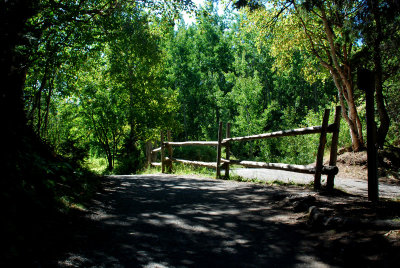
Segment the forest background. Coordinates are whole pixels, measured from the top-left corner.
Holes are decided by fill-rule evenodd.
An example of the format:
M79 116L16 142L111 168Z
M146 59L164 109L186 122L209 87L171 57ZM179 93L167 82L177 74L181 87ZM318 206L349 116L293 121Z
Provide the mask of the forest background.
M99 170L122 174L134 173L143 168L145 161L145 142L159 140L160 130L172 130L174 140L216 140L218 122L232 122L232 136L241 136L320 124L323 111L351 98L353 102L341 103L344 109L340 145L358 150L365 145L365 106L364 93L355 86L357 68L381 69L380 83L385 117L377 109L377 121L386 127L386 133L380 135L387 145L398 145L399 122L398 57L399 30L397 24L398 14L388 14L390 3L378 0L380 16L374 15L368 1L319 1L322 6L306 0L303 4L290 1L271 1L261 8L261 1L230 2L206 1L193 14L195 20L188 25L171 1L161 2L158 10L143 3L128 2L117 5L110 16L72 22L59 22L57 10L52 14L41 14L31 19L30 23L44 23L44 18L54 20L38 39L27 75L23 95L28 122L42 139L52 146L57 154L79 161ZM238 144L231 149L235 157L262 161L308 164L315 160L317 137L299 137ZM214 161L214 150L187 148L175 153L196 160ZM320 12L328 12L327 20L333 32L335 54L341 66L336 69L335 60L330 52L329 41ZM350 94L338 91L337 78L331 74L341 70L346 74L345 81L351 84ZM374 60L374 45L379 37L380 67ZM380 36L376 36L376 18L380 19ZM354 139L350 127L360 124ZM312 43L319 47L310 47L307 39L311 34ZM347 91L343 82L338 88ZM323 63L331 64L332 69L326 68ZM248 6L238 10L239 5Z

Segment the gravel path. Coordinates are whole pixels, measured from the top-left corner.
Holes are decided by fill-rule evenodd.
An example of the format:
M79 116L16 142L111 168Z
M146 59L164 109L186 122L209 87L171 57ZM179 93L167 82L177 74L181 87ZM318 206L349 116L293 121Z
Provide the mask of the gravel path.
M298 184L308 184L314 181L314 177L313 175L297 173L285 171L278 170L260 169L239 168L231 171L232 173L240 176L246 178L251 178L268 181L272 181L276 180L288 183L292 182ZM335 188L337 188L352 194L360 195L366 197L368 196L368 186L366 180L355 179L335 177ZM400 186L396 185L391 185L380 182L379 187L379 193L380 197L397 199L400 198ZM326 182L326 176L322 175L322 183L325 184Z
M351 232L315 230L306 224L306 210L294 211L291 204L295 200L309 200L310 194L319 205L348 202L353 203L355 197L328 197L320 196L305 188L262 185L184 176L159 175L125 176L110 176L105 178L105 189L98 194L82 220L70 224L70 229L76 230L67 235L63 241L66 246L63 255L48 265L43 263L43 267L204 267L341 267L345 266L384 267L393 254L391 245L380 232L374 239L376 231L357 229Z

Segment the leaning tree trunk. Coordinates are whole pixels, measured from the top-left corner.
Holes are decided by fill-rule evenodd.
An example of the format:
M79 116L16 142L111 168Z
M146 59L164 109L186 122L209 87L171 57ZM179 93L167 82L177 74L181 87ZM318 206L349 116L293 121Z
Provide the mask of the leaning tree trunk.
M362 130L362 126L356 107L353 93L354 89L352 78L352 71L349 56L351 49L351 43L348 49L346 44L339 47L335 41L335 35L327 18L324 8L321 8L321 18L324 25L324 29L329 46L329 52L331 60L333 64L328 67L334 80L336 86L339 92L339 98L341 98L342 113L349 126L352 140L352 147L354 151L360 151L364 146ZM343 57L338 57L337 52L338 47ZM346 100L347 108L344 104L343 97ZM347 114L343 111L347 110Z
M347 93L348 97L347 101L348 109L348 122L351 130L352 144L353 150L357 152L363 148L364 148L364 144L362 130L362 126L356 107L353 95L353 89L351 88L352 89L347 89Z
M364 147L361 125L352 94L350 94L351 97L349 102L349 90L346 90L336 72L331 72L335 85L338 90L338 95L341 107L343 117L346 121L349 127L352 141L352 147L354 151L358 151ZM357 118L358 120L359 123L357 123Z

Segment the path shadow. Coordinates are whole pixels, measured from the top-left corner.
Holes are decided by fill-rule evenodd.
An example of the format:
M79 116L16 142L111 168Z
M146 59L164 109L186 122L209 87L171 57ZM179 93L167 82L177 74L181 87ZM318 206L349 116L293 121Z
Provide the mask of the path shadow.
M170 176L145 175L147 176L115 176L106 178L104 191L98 194L86 219L75 226L75 232L65 241L67 254L60 257L55 261L43 262L43 266L76 267L278 267L349 266L353 264L371 266L379 265L384 267L398 260L387 258L394 247L382 237L368 237L368 230L364 230L352 232L346 237L330 231L316 231L309 228L302 220L292 221L286 216L293 212L282 203L282 199L293 194L277 188L252 184ZM369 248L373 242L380 248Z

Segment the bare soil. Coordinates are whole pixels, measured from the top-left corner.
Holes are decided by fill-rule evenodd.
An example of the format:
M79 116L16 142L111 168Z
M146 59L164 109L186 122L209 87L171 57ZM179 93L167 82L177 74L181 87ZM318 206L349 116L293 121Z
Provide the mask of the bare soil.
M345 152L339 155L338 154L337 165L339 169L338 177L343 178L351 178L365 180L368 178L367 173L368 163L366 150L361 152ZM400 160L387 157L385 153L381 153L379 159L380 164L379 173L379 181L384 183L391 184L400 185L400 169L397 163ZM326 165L327 163L330 161L326 161Z

